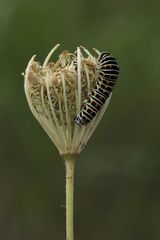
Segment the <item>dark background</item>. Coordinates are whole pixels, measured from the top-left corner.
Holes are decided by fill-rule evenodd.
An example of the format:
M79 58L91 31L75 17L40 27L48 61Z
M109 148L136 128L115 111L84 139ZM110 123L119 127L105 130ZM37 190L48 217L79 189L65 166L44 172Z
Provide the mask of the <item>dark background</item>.
M110 52L118 58L121 69L119 81L106 114L81 155L76 161L75 192L75 240L95 240L99 239L118 240L160 240L160 138L159 134L160 112L160 20L159 15L160 1L128 1L124 0L100 1L95 0L61 1L47 0L43 1L0 0L0 240L60 240L65 239L65 188L64 182L65 178L64 165L55 147L31 114L26 101L23 88L23 78L21 74L25 69L29 60L33 54L37 53L37 59L42 62L49 51L56 43L61 43L61 48L57 51L57 55L64 49L74 51L78 45L83 45L90 50L95 47L101 51L105 50Z

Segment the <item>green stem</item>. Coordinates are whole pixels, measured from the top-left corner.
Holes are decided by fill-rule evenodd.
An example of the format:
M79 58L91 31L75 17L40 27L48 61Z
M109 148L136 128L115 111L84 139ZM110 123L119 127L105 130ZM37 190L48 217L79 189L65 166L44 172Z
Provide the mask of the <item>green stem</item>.
M68 156L63 156L65 161L66 171L66 240L74 240L74 224L73 220L74 204L74 169L75 157L72 155L66 155Z

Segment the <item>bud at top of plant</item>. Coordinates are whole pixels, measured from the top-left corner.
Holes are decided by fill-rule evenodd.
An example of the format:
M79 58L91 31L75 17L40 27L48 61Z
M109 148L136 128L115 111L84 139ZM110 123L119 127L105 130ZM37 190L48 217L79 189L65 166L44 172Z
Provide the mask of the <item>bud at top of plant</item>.
M99 77L99 58L100 52L95 49L96 56L93 56L88 50L83 47L78 47L74 54L67 51L63 51L55 62L50 61L51 57L60 44L57 44L50 52L42 65L35 61L35 54L29 62L24 75L25 80L24 85L26 97L30 108L33 114L58 149L61 155L79 154L83 149L89 139L100 121L110 101L111 93L99 111L96 113L94 118L86 124L77 125L75 118L80 113L82 108L85 104L86 99L88 99Z

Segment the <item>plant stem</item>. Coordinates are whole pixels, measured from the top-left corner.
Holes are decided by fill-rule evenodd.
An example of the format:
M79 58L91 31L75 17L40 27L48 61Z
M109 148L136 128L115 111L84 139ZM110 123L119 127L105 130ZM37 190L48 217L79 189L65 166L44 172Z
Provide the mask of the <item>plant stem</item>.
M63 156L65 161L66 171L66 240L74 240L73 218L74 206L74 172L75 156L73 155L65 155L67 156Z

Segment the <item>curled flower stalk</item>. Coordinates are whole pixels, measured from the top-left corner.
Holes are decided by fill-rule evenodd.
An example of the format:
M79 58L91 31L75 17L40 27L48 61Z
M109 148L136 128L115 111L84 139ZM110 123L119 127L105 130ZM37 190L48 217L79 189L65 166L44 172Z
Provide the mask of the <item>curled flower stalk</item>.
M35 54L29 62L24 75L25 80L24 83L25 94L30 108L34 116L43 128L59 151L59 153L65 161L66 169L66 240L73 240L73 191L75 157L81 153L101 119L109 103L111 95L110 96L97 114L88 124L79 126L75 123L75 119L85 101L91 93L99 74L98 69L99 64L98 61L99 51L95 49L95 57L88 50L83 47L78 47L75 53L70 53L67 51L63 51L55 62L50 61L50 59L59 45L58 43L50 52L42 65L35 61Z

